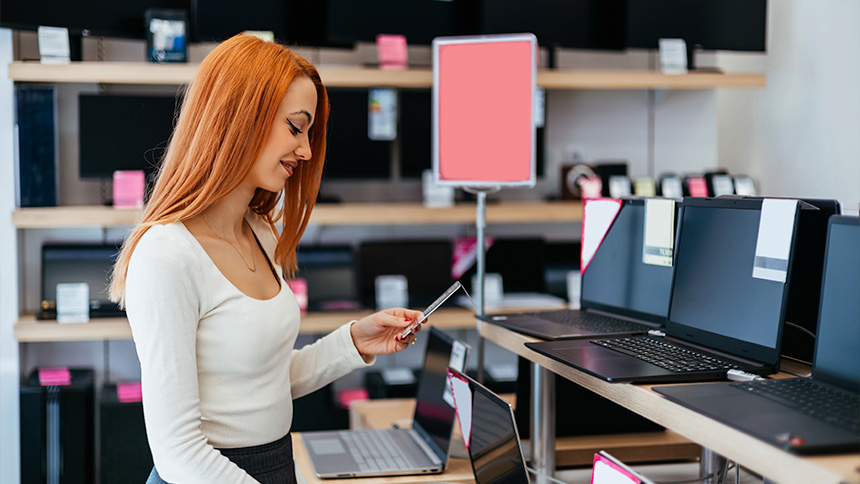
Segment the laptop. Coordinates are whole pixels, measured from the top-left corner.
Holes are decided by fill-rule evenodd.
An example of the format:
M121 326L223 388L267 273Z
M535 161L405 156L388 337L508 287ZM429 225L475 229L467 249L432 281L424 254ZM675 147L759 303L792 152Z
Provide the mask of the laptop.
M353 311L361 309L361 303L358 296L357 279L355 271L355 259L352 247L348 245L312 245L310 246L300 246L297 251L297 261L298 269L296 277L305 279L307 283L308 311Z
M860 299L856 296L860 282L860 221L857 217L831 216L829 223L814 359L811 378L771 379L757 381L654 387L655 391L682 405L777 446L799 454L849 451L860 452ZM799 399L809 400L807 404L794 403Z
M799 202L787 200L766 200L685 198L678 237L669 315L664 336L649 335L585 340L561 340L525 344L535 351L609 382L675 382L723 379L730 368L758 374L769 374L777 371L780 358L780 346L790 277L794 235L799 211ZM762 250L772 248L771 239L776 238L780 257L764 257L757 251L760 222L764 224ZM784 283L764 278L781 274Z
M429 331L423 369L418 383L416 407L411 428L306 432L302 436L316 475L321 478L393 476L442 473L448 463L455 418L455 410L447 379L446 369L450 366L463 369L467 360L469 347L432 326Z
M110 301L108 295L109 277L119 250L114 244L55 244L45 243L41 249L41 306L37 319L56 319L56 288L58 283L87 283L89 287L89 314L91 318L123 317L125 313L117 304Z
M621 208L586 270L582 275L581 288L581 310L568 309L547 311L484 315L478 315L479 319L525 334L547 340L582 338L601 336L644 334L650 330L662 328L667 319L673 273L672 267L643 263L643 247L645 220L645 199L623 199Z
M452 383L457 411L457 415L472 466L476 484L529 483L528 473L511 405L504 401L497 395L470 377L454 369L448 369L448 376Z

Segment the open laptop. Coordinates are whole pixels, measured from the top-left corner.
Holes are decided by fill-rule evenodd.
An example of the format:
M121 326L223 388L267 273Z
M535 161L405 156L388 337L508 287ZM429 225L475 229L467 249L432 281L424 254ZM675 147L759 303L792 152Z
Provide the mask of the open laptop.
M643 263L643 247L645 220L645 199L623 199L620 210L587 268L582 275L581 300L581 310L570 309L547 311L485 315L478 315L479 319L522 333L548 340L620 335L643 334L650 330L662 328L667 319L673 274L671 267Z
M529 483L528 473L516 425L512 407L497 395L462 372L448 368L448 375L452 382L459 421L472 466L476 484Z
M803 454L823 452L860 451L860 302L857 291L860 286L860 220L856 217L832 216L829 223L813 368L811 378L772 379L758 381L653 387L657 392L680 404L775 445Z
M114 244L59 244L45 243L41 249L41 260L42 264L41 277L41 312L36 316L40 319L56 319L56 288L58 283L87 283L89 287L89 314L91 318L108 317L123 317L125 313L117 304L110 301L108 295L109 277L119 250Z
M321 478L333 478L408 475L442 473L447 465L455 418L455 410L448 383L446 370L449 366L464 369L468 355L468 346L432 326L429 331L423 369L418 384L416 408L412 428L401 428L310 432L302 433L302 439L306 447L316 475Z
M786 200L765 200L688 198L683 201L682 220L679 230L671 304L664 337L650 335L586 340L562 340L525 344L531 349L592 375L611 382L675 382L723 379L730 368L758 374L771 374L779 368L781 335L783 327L795 233L800 202ZM778 257L761 257L757 251L760 223L766 227L761 236L771 243L775 233L783 233L777 244L784 252ZM760 278L762 273L769 274L782 272L784 282ZM764 249L773 245L762 243ZM777 230L771 225L776 219Z

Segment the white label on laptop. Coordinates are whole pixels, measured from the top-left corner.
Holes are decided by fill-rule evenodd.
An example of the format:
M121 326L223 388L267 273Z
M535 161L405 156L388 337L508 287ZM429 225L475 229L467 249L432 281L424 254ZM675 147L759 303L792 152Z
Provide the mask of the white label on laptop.
M397 134L397 99L396 90L389 88L374 88L369 90L368 109L368 135L369 139L374 140L389 141L395 139Z
M404 368L390 368L382 370L381 377L386 385L407 385L415 382L415 376L411 370Z
M643 263L648 264L669 267L673 264L675 211L675 201L671 199L646 199L645 204L645 210L643 256Z
M375 278L376 304L378 311L394 307L408 307L408 283L407 278L403 275L380 275Z
M453 344L448 366L460 372L465 372L466 358L466 348L464 344L455 340ZM456 406L452 396L452 390L450 387L450 379L446 379L446 383L444 391L443 398L452 408Z
M465 448L468 452L470 442L472 413L472 395L468 382L460 377L449 372L447 379L453 390L454 399L456 402L456 413L460 427L461 433Z
M593 257L619 211L621 207L621 201L612 199L587 199L584 203L584 211L582 224L581 251L581 273L585 272L589 263Z
M764 199L762 203L752 277L759 279L785 283L786 281L790 250L798 204L797 200Z
M89 321L89 285L86 283L61 283L56 285L57 309L57 321L60 323L84 323Z

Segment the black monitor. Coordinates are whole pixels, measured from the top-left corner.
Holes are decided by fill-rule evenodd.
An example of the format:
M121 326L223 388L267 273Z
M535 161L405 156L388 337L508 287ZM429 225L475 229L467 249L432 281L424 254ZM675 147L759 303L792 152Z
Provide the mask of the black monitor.
M625 46L625 14L626 0L533 0L526 2L519 0L479 0L479 5L477 33L484 34L495 34L529 32L536 35L540 46L609 50L623 50Z
M108 296L109 276L119 251L115 245L89 244L44 244L41 250L42 269L41 274L41 300L56 304L56 286L60 283L85 283L89 284L90 317L112 317L124 314L116 304L110 301Z
M272 31L276 40L283 41L290 40L288 34L289 0L245 0L240 3L227 0L191 0L191 15L193 26L193 39L198 42L215 41L223 41L244 31Z
M545 273L545 241L541 238L497 238L487 250L485 258L485 273L501 273L504 293L544 293L546 288ZM477 265L473 265L461 276L460 281L468 292L472 292L472 278L477 272Z
M147 175L154 172L162 158L173 129L174 114L178 109L177 100L174 96L108 95L80 94L79 99L79 145L80 161L79 174L81 178L110 178L115 170L143 170Z
M355 259L352 247L348 245L321 245L319 246L300 246L297 251L297 259L298 269L296 277L302 278L307 282L308 302L308 310L315 311L360 310L355 269Z
M456 15L457 1L423 0L366 0L362 1L346 0L326 0L327 11L326 22L326 40L332 45L351 45L356 42L373 42L378 34L394 34L405 35L408 44L429 45L434 37L456 35Z
M627 47L656 49L660 38L683 38L687 44L688 69L695 69L693 55L694 49L765 52L766 48L767 0L628 0L627 13Z
M391 141L371 140L368 136L368 89L351 90L345 89L330 89L328 93L331 110L328 127L325 164L323 171L323 183L327 180L386 179L391 177Z
M430 304L452 284L451 274L453 251L450 240L431 240L393 241L365 242L360 245L358 255L358 263L359 289L362 301L366 307L376 307L375 278L381 275L405 275L407 279L410 307L422 309Z

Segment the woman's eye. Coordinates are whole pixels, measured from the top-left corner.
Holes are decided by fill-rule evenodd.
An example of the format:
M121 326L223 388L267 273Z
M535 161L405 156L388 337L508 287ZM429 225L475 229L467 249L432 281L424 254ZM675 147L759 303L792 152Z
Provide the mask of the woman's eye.
M303 133L289 120L287 120L287 124L288 123L293 134L297 135Z

